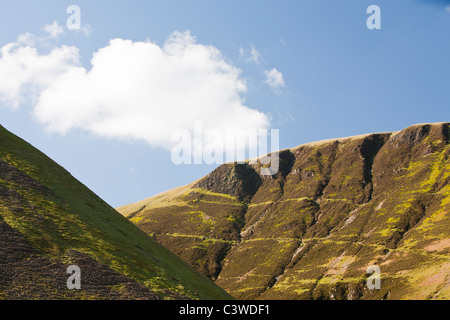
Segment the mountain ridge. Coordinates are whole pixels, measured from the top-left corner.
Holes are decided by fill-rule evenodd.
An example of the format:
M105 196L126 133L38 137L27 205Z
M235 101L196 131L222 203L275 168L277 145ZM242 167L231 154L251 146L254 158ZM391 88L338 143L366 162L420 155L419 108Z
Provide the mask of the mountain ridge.
M366 299L422 297L448 297L448 246L444 243L448 237L449 186L449 122L418 124L396 132L370 134L312 142L280 151L280 170L275 176L260 176L261 185L245 190L252 195L248 199L236 193L238 184L252 185L248 175L234 181L236 166L247 172L257 171L262 165L242 165L224 164L194 183L142 200L139 212L133 211L133 205L120 207L118 211L211 279L238 299ZM370 263L380 265L385 276L381 290L368 290L364 284L367 279L366 270ZM427 283L425 293L418 292L418 278ZM410 269L405 266L402 255L413 261ZM439 281L428 280L427 273L432 273ZM428 248L441 248L435 252Z

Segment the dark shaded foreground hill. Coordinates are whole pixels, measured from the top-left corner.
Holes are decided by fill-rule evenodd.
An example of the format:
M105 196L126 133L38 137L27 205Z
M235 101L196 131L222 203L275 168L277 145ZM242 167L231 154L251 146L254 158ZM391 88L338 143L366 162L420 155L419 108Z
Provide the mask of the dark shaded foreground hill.
M0 299L230 299L229 295L211 281L156 242L113 209L61 167L38 150L0 126ZM67 268L71 265L77 265L81 271L81 290L71 290L67 289Z
M450 164L449 123L414 125L399 132L371 134L306 144L280 152L280 171L274 176L259 176L260 165L224 164L199 181L120 208L119 212L234 296L240 299L450 299ZM367 286L368 268L375 265L380 268L381 288L370 290Z

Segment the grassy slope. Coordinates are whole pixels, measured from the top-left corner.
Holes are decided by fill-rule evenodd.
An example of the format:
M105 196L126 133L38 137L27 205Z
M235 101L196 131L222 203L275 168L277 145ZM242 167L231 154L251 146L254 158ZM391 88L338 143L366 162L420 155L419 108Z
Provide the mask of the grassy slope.
M161 194L140 203L119 208L120 212L126 216L144 230L151 230L150 234L161 243L204 274L215 280L220 270L220 262L223 258L225 253L239 240L239 230L243 224L244 204L232 196L210 192L200 188L195 188L191 185ZM153 212L151 216L146 215L149 211Z
M211 259L224 258L216 282L237 298L254 299L369 299L390 298L449 299L449 267L450 251L449 216L450 150L448 142L449 126L443 123L430 125L415 125L400 132L369 135L312 143L284 151L285 159L281 159L283 173L270 178L263 178L262 184L247 205L241 204L244 210L243 223L234 224L228 230L239 236L231 239L226 237L226 226L222 222L231 211L227 195L214 193L204 196L205 190L195 189L192 185L139 202L139 208L132 205L118 209L145 231L154 235L199 270L210 276L207 266ZM365 286L367 267L373 264L380 265L383 279L381 290L369 291ZM225 255L219 255L208 242L233 240ZM174 233L179 237L201 239L196 241L170 241ZM193 220L192 212L210 219ZM222 173L216 177L218 184L226 180ZM183 221L174 227L170 220ZM293 156L295 161L288 163Z
M188 266L168 250L164 248L118 213L56 163L30 145L0 126L0 159L13 166L52 191L46 196L25 187L19 181L0 180L1 185L18 192L23 198L21 215L11 210L7 199L0 200L0 214L7 223L24 235L31 244L50 259L64 262L68 260L67 250L74 250L84 253L114 270L143 284L163 298L169 298L168 292L195 299L226 299L231 298L225 292L195 270Z

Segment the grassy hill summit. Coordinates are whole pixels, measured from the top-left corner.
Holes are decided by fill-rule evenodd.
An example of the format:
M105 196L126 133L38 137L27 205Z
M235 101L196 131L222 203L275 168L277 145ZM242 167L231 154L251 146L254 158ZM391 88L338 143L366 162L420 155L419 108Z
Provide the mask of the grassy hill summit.
M211 281L163 247L108 205L56 163L32 146L0 126L0 299L232 299L229 295ZM71 274L66 271L70 265L77 265L81 272L81 289L68 290L67 281Z
M205 177L186 186L171 190L138 202L118 208L121 213L147 233L238 299L450 299L450 123L434 123L414 125L398 132L380 133L310 143L280 151L280 170L275 176L259 176L259 164L224 164ZM381 280L379 288L370 288L367 283L376 267Z

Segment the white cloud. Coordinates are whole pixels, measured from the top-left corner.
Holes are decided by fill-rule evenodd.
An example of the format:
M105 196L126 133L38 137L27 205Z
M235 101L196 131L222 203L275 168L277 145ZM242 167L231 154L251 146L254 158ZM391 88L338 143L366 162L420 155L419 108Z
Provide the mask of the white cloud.
M179 129L193 130L195 121L202 121L204 130L213 129L223 130L261 129L269 127L269 119L266 114L245 106L241 94L247 90L245 82L241 77L241 71L226 60L218 49L212 46L199 44L189 32L174 32L161 47L151 41L137 42L117 38L93 54L90 70L81 66L77 48L66 46L56 47L47 54L39 54L36 48L19 42L7 44L0 49L0 100L16 107L25 101L33 105L33 114L49 131L64 134L74 129L82 129L100 136L124 140L143 140L153 146L169 148L175 143L171 139L172 132Z
M258 63L260 62L260 58L261 58L260 54L256 49L255 47L251 46L250 53L250 60L254 62Z
M49 35L50 38L56 38L64 32L64 27L59 25L56 20L53 23L45 26L44 29Z
M446 11L450 13L450 5L448 5L445 9Z
M17 44L30 46L34 46L36 42L36 36L30 33L20 34L17 40Z
M32 46L35 38L31 35L27 34L18 38L18 42L5 45L0 50L0 101L12 107L16 108L23 102L28 99L34 102L38 98L40 93L49 86L61 75L65 74L79 63L78 51L75 47L63 46L52 49L47 55L40 55L35 47Z
M278 90L282 88L286 87L285 81L284 81L282 73L275 68L263 72L266 77L266 79L264 82L270 87L275 90Z
M240 47L239 52L240 57L244 59L248 62L253 62L258 64L261 63L261 55L257 49L252 45L251 45L249 50L245 50L244 48Z

